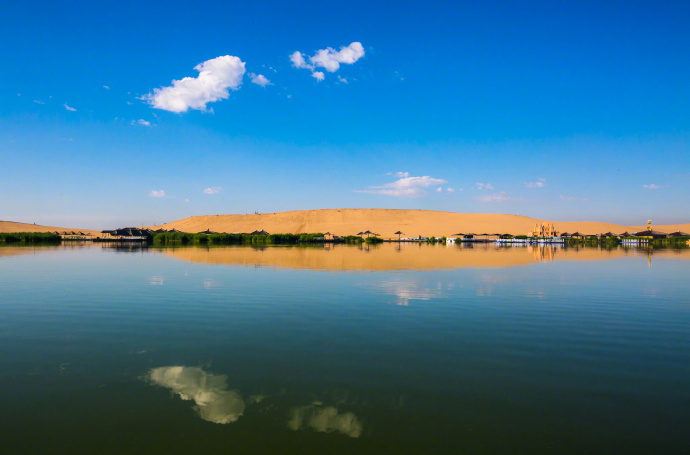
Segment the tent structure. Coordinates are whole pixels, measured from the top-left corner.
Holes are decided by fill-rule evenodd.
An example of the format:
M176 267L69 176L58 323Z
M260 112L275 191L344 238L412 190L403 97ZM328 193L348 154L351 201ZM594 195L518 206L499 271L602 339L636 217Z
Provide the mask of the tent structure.
M658 231L652 230L646 230L642 231L634 232L634 236L639 237L655 239L661 239L666 238L670 235L669 234Z

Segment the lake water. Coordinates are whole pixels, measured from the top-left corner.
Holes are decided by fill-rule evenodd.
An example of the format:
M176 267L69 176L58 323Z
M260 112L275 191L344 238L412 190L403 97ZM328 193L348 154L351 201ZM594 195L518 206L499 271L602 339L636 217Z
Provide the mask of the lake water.
M51 247L0 247L0 453L406 453L690 453L690 250L595 249L386 244L375 247L239 247L155 249L88 244Z

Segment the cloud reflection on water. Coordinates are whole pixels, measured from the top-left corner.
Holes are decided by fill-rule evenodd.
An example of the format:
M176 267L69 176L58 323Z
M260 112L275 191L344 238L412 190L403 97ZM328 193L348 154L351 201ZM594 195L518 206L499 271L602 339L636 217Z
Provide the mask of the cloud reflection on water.
M438 282L429 286L424 282L419 282L413 281L411 277L407 276L406 277L383 281L376 284L375 287L381 290L387 294L397 296L396 305L408 307L410 300L419 300L428 301L435 298L444 298L448 296L443 289L443 283Z
M337 408L330 406L322 407L318 405L309 405L307 406L297 407L292 410L291 416L288 422L288 428L296 431L302 429L310 428L320 432L338 432L353 438L358 438L362 432L362 423L352 412L339 412Z
M233 390L227 390L227 377L223 375L216 375L208 373L197 367L170 366L151 369L148 376L150 382L170 389L184 400L192 400L197 404L194 408L203 419L210 422L225 424L235 422L243 415L245 404L243 397L237 392Z

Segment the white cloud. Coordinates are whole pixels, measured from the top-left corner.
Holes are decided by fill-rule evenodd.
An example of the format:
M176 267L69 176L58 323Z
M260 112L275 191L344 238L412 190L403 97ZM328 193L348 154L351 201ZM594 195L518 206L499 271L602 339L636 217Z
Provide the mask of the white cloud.
M140 119L135 122L138 124L144 126L150 127L151 125L151 123L150 122L143 119ZM134 124L134 121L131 123Z
M339 75L337 75L338 81L345 84L349 84L349 83L347 79L342 77Z
M223 188L220 187L209 187L203 190L204 193L209 195L216 194Z
M476 199L481 202L487 202L491 203L496 202L506 202L512 199L504 192L499 192L501 193L488 194L477 197Z
M559 197L561 201L587 201L588 199L584 197L565 196L561 195Z
M538 178L538 181L534 182L525 182L524 186L527 188L542 188L547 185L546 184L546 179L542 178Z
M310 61L315 68L323 68L332 73L339 69L341 63L348 64L352 64L364 56L365 52L361 42L352 42L349 46L341 47L340 51L336 51L330 47L325 49L318 50L314 56L310 57Z
M447 191L452 193L452 192L456 191L454 189L449 187L448 189L447 187Z
M237 56L224 55L204 62L193 68L200 73L196 78L186 77L180 80L172 80L172 86L153 89L153 92L145 95L140 98L155 108L177 113L186 112L189 108L206 112L207 103L229 98L229 89L236 90L241 85L245 70L245 63Z
M650 189L654 190L657 189L661 188L661 186L653 184L649 184L647 185L643 185L643 188Z
M191 201L187 198L183 200L185 201L184 202L188 203L189 202Z
M44 105L46 103L39 100L33 100L33 102L40 105Z
M393 182L380 186L372 186L370 190L357 190L356 192L385 195L389 196L414 198L421 197L428 193L423 189L447 183L446 180L438 179L427 176L421 177L405 177Z
M272 84L264 75L252 73L249 73L250 79L251 77L251 82L262 87L264 87L268 85L272 85Z
M476 183L476 188L479 190L492 190L495 188L489 183Z
M300 68L313 69L313 67L307 64L303 56L300 51L296 51L288 57L290 58L290 59L292 63L295 68Z
M76 111L78 110L74 108L69 106L66 104L64 104L65 109L69 111Z
M103 88L107 90L110 90L110 87L106 85L103 85Z
M439 187L434 191L438 192L442 192L442 187Z
M165 191L163 190L153 190L149 193L149 197L162 198L166 197Z
M243 415L245 408L245 402L241 394L233 390L227 390L227 377L223 375L216 375L208 373L197 367L170 366L155 368L149 371L148 378L153 384L159 385L167 388L184 400L193 400L196 405L194 409L204 420L215 423L224 424L235 422Z
M316 71L317 68L322 68L329 72L333 73L339 69L341 64L352 64L365 55L364 48L360 42L352 42L350 45L341 47L339 51L329 47L325 49L317 50L313 56L309 57L309 62L308 64L303 53L296 51L289 56L294 68L310 69L315 77L319 82L325 78L324 72ZM348 83L347 81L338 79L342 82Z

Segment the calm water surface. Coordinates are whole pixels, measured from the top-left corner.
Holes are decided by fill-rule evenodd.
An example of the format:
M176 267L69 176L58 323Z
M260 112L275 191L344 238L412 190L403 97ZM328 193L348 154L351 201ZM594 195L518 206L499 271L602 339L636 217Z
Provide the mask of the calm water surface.
M376 248L338 246L334 248L250 247L153 249L116 248L98 245L0 248L0 424L0 453L298 453L690 453L690 250L674 250L457 247L384 244Z

